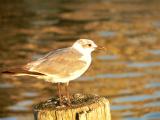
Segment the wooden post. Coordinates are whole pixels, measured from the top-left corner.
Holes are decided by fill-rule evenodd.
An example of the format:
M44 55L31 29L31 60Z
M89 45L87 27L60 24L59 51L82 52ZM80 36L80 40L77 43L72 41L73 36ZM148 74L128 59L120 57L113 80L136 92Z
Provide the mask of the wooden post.
M111 120L111 116L110 111L109 102L106 98L97 96L95 95L73 94L75 95L72 95L71 103L72 103L70 107L64 106L66 105L60 106L58 106L58 98L52 98L44 102L38 104L34 106L34 114L35 120Z

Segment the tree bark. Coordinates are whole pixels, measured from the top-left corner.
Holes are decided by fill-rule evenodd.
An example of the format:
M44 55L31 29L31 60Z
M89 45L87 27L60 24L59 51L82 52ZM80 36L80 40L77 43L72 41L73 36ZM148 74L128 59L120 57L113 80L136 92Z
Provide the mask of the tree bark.
M34 114L35 120L111 120L111 116L110 111L109 102L106 98L97 96L95 95L74 94L73 96L72 94L71 105L72 106L67 106L67 101L63 100L63 104L65 105L59 106L58 103L58 98L55 97L48 100L44 102L38 104L34 106Z

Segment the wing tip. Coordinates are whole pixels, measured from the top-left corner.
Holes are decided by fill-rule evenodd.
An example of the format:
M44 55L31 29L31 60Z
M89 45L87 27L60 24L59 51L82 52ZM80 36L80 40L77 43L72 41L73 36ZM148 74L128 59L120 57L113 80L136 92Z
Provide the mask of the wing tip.
M12 71L8 70L4 70L6 71L1 71L0 73L3 74L13 75L20 74L29 75L33 75L46 76L45 74L38 72L25 70L15 71L10 70Z

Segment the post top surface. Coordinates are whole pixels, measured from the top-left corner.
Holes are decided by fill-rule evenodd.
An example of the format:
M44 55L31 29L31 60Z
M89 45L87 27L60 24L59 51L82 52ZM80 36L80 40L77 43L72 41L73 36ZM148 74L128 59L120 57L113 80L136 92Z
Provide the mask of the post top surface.
M58 97L53 97L44 102L39 103L34 106L34 111L49 110L58 110L73 109L80 107L83 107L97 102L101 100L101 99L105 99L106 98L95 95L88 94L84 94L76 93L78 94L73 94L71 97L71 105L69 106L67 105L67 101L64 97L63 103L64 104L60 106L59 103L59 101Z

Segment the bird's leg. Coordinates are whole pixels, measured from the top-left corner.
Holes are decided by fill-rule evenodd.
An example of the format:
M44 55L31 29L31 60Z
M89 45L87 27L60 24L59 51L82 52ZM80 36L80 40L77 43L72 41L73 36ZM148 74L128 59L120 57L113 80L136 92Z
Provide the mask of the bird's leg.
M68 101L68 105L70 105L71 104L69 91L69 83L66 83L65 87L66 95Z
M57 83L58 94L59 100L60 105L62 105L62 104L61 91L61 84L59 83Z

